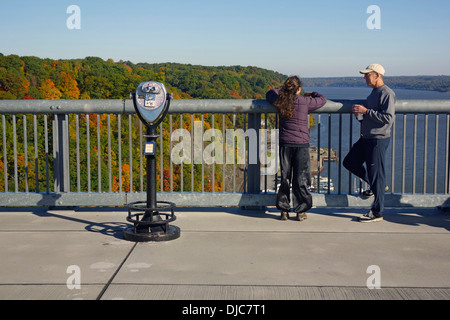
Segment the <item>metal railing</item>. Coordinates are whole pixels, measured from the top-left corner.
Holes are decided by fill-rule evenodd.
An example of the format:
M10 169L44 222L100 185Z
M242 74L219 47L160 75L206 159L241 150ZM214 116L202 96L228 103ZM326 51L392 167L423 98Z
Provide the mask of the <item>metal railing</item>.
M0 206L121 206L131 202L145 199L145 159L143 155L143 126L137 117L131 100L0 100L1 128L0 153ZM257 207L274 205L278 166L277 143L277 110L265 100L222 100L207 99L203 100L173 100L169 114L159 128L158 200L172 201L181 206L234 206ZM385 205L420 206L439 206L447 200L449 189L450 100L400 100L397 104L387 171L389 191ZM351 114L351 106L362 100L333 100L312 114L311 138L312 152L316 165L314 203L319 206L360 206L368 203L358 195L365 186L341 166L341 161L359 135L359 126Z

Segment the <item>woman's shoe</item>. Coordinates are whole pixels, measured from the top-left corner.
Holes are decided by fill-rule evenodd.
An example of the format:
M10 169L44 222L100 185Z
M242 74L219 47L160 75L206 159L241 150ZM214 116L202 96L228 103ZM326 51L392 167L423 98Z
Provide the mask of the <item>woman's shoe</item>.
M280 220L285 221L289 219L289 215L288 211L283 211L281 212L281 216Z
M302 221L307 219L307 217L306 213L297 213L297 218L296 218L298 221Z

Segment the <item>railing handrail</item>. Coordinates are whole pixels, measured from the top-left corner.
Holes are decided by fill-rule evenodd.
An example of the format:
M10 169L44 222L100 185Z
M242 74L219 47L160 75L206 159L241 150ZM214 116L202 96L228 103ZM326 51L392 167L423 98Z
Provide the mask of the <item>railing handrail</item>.
M132 100L109 99L75 100L58 100L0 100L0 114L87 114L101 114L105 113L124 114L134 114L135 111ZM277 113L278 111L273 105L263 99L176 99L171 102L169 113L251 113L255 114L268 113ZM450 114L450 99L446 100L398 100L396 104L396 113L433 114ZM351 108L353 104L361 104L366 100L356 99L350 100L341 99L337 100L328 100L325 106L313 112L315 113L351 113Z

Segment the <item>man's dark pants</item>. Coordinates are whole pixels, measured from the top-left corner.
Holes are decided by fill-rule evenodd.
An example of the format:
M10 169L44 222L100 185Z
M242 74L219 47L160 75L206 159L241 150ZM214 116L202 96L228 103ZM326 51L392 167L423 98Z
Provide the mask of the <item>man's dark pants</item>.
M387 150L390 142L390 138L382 139L366 139L360 138L353 146L345 158L343 164L345 168L358 177L369 184L371 189L374 194L374 201L371 209L374 214L381 216L384 209L385 187L386 176L385 169L385 159ZM364 162L366 166L364 167Z
M287 145L280 145L280 152L281 184L277 194L277 201L276 205L279 210L286 211L290 211L290 186L292 181L293 205L293 211L297 213L303 213L312 208L312 196L309 190L311 183L310 158L309 146Z

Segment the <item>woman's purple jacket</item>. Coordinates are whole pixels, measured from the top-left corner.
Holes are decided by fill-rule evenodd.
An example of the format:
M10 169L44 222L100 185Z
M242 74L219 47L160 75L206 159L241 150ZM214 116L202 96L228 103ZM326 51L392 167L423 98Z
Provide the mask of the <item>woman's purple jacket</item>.
M312 92L311 97L307 97L298 95L295 100L295 113L294 117L290 119L286 119L280 116L279 135L279 141L280 145L287 144L305 145L310 143L308 124L308 114L309 112L320 108L325 105L327 100L324 96L317 92ZM266 100L273 104L277 99L279 95L280 87L266 92Z

